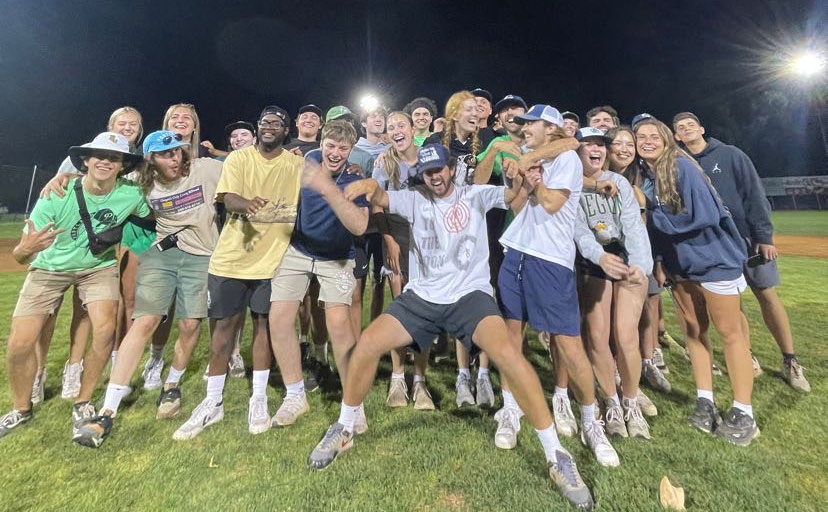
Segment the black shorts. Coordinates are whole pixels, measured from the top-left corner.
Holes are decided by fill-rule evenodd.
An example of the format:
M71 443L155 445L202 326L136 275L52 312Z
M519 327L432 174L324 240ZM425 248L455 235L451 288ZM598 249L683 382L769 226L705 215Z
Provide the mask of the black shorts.
M244 311L248 308L255 314L268 315L270 307L271 279L238 279L208 274L208 317L218 319L227 318Z
M355 265L353 273L356 279L361 279L367 277L369 266L369 261L366 252L366 239L363 237L354 237L354 246L355 252L354 257Z
M364 235L366 242L365 249L367 260L373 260L372 273L374 279L377 283L381 278L381 271L384 263L383 250L383 239L381 233L375 232L377 233L368 233Z
M600 266L593 263L579 254L581 253L576 253L576 267L580 274L611 281L616 281L616 279L612 278L606 274ZM613 254L622 258L625 264L629 264L629 257L627 252L623 246L618 242L614 242L604 246L604 252Z
M499 309L493 297L481 291L474 291L465 295L453 304L438 304L425 301L410 290L406 290L384 311L398 320L413 339L412 348L420 352L428 350L439 335L444 332L456 337L473 356L481 350L473 343L472 336L480 321L489 316L501 317Z
M387 217L391 235L400 247L400 255L399 260L400 268L400 272L406 283L409 278L409 258L410 236L410 228L409 224L404 218L388 213ZM383 251L387 256L387 247L383 240Z

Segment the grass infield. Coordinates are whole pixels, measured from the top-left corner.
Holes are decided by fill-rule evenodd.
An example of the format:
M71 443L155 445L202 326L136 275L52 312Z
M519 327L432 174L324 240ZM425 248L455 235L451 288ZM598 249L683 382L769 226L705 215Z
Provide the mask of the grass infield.
M207 327L183 380L182 416L161 422L155 419L156 392L141 391L140 375L131 381L136 390L123 404L109 440L97 451L71 443L70 403L60 398L61 371L68 352L67 337L70 310L62 311L49 359L45 402L35 408L35 420L0 441L0 458L10 463L0 481L0 510L172 510L393 510L397 511L480 510L568 510L546 475L541 446L526 420L515 451L495 449L493 413L476 409L458 410L454 403L454 368L452 360L431 367L427 378L439 411L419 413L411 408L391 410L384 403L390 364L384 361L376 384L366 401L370 431L357 439L354 448L324 472L307 470L305 458L339 411L337 384L309 395L311 410L294 425L255 436L248 434L246 420L249 379L228 379L225 394L225 419L189 442L173 442L171 435L203 397L205 386L201 378L207 359ZM779 292L791 318L797 349L814 391L808 396L792 390L780 378L778 349L765 328L756 301L749 292L743 295L755 353L766 370L754 387L754 406L762 435L748 449L730 446L715 438L698 433L685 423L695 393L688 361L666 350L673 390L668 396L647 390L659 408L659 416L650 420L653 441L614 440L622 464L618 469L606 469L575 439L563 439L597 498L599 511L658 511L658 481L665 475L685 489L687 509L702 511L822 510L828 498L828 450L825 435L828 430L828 349L823 341L828 307L826 260L785 256L778 262L784 279ZM7 336L12 312L24 272L9 272L0 280L0 336ZM553 389L551 366L534 333L530 333L530 359L538 370L547 393ZM730 388L726 376L715 379L717 406L723 410L731 404ZM268 393L272 415L284 391L278 373L273 373ZM665 295L665 307L670 333L680 338L669 297ZM9 389L0 385L1 413L10 409ZM716 360L724 369L724 359L715 333ZM796 233L795 219L777 226ZM249 332L242 347L249 363ZM1 364L0 380L7 381L7 367ZM0 355L5 359L6 343L0 343ZM96 404L102 399L102 385L96 394Z

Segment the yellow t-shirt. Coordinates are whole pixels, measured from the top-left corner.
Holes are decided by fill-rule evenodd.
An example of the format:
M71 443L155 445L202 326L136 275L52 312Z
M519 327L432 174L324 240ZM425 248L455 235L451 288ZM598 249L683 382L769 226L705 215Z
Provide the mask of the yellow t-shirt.
M267 161L254 146L230 152L224 163L222 173L216 191L217 200L225 193L232 193L248 199L258 196L268 200L268 204L253 217L230 213L222 231L209 265L209 274L240 279L268 279L272 277L289 244L296 217L302 170L304 163L303 158L286 151L276 158Z

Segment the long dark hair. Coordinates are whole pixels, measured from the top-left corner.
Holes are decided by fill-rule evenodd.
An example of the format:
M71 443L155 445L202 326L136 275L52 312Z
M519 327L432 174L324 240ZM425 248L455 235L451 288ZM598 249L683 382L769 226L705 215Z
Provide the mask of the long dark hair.
M147 192L153 188L158 169L153 159L154 153L151 152L144 155L144 161L137 169L137 183ZM191 165L191 158L190 153L185 147L181 147L182 160L180 165L182 169L181 177L189 176Z

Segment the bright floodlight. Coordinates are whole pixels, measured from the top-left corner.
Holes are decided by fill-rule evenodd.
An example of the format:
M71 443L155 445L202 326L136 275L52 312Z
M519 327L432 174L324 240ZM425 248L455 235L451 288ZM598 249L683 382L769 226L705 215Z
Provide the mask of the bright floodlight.
M824 56L814 51L803 51L793 57L790 63L790 68L791 72L801 77L808 78L820 75L824 71L826 64Z
M359 106L363 111L370 112L377 108L380 104L379 99L375 96L371 94L366 94L362 96L359 102Z

